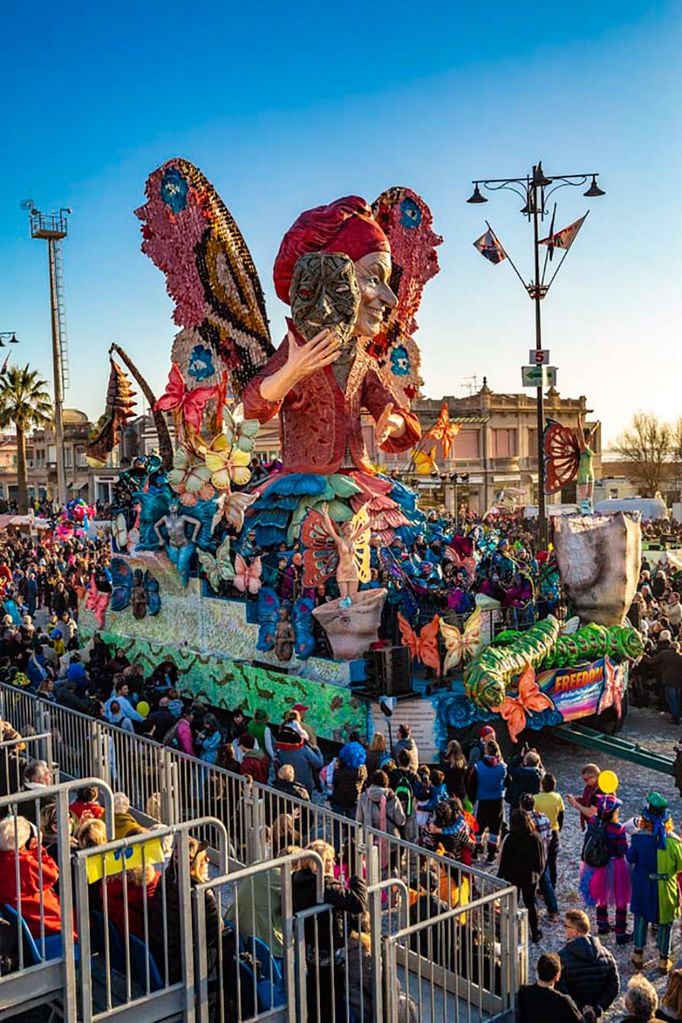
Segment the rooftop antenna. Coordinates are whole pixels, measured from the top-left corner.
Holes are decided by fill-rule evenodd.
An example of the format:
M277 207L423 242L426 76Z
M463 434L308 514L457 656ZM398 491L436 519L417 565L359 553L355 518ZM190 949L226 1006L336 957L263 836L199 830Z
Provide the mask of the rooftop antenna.
M69 384L68 346L64 302L64 279L61 241L67 236L67 217L73 210L63 207L57 212L43 214L36 207L32 199L21 201L21 208L28 211L32 238L47 241L48 253L51 318L55 423L55 437L57 476L57 497L60 507L66 503L66 484L64 463L63 405L64 393Z
M462 379L461 382L461 386L467 388L469 396L479 392L478 379L475 373L473 375Z

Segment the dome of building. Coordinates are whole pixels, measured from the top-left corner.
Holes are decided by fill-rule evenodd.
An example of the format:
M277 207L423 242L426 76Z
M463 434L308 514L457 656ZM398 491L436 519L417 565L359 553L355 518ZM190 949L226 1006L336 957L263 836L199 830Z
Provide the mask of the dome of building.
M64 408L62 417L64 425L86 424L89 423L89 418L84 412L74 409Z

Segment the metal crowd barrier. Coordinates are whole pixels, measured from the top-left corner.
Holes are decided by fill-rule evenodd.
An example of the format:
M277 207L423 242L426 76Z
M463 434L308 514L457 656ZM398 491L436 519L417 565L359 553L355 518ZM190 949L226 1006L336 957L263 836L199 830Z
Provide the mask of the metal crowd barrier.
M80 786L97 785L103 799L108 833L113 836L113 793L98 779L87 778L0 797L0 855L2 862L0 914L14 934L13 951L2 959L3 967L0 971L0 1017L6 1018L26 1012L34 1006L53 1001L59 1004L64 1020L76 1020L76 966L80 959L80 945L73 924L73 894L70 864L70 828L69 793ZM56 821L52 849L56 843L56 860L42 847L41 810L52 802L56 807Z
M321 838L336 849L336 873L345 882L353 873L371 884L370 917L369 929L357 922L352 933L344 923L343 954L359 961L361 991L363 962L372 967L372 1013L389 1011L386 1019L403 1021L409 988L427 1004L450 1006L454 1019L493 1019L515 998L515 983L527 973L527 944L517 938L525 925L525 913L517 911L516 891L492 875L370 828L326 808L242 777L84 715L31 698L19 702L25 720L53 721L55 754L67 772L86 764L93 776L128 794L135 809L165 823L158 835L185 829L213 844L214 825L202 823L208 816L224 826L224 849L218 857L224 875L208 887L218 886L221 910L236 904L239 915L239 884L250 878L267 879L286 850ZM284 966L280 966L286 997L281 1019L319 1019L324 1011L325 1023L346 1022L352 992L343 969L332 963L305 962L301 935L315 931L321 940L333 925L330 907L310 907L294 935L294 980L286 981ZM205 976L200 962L192 969L205 990L198 1003L209 1002L211 1018L230 1022L244 1008L262 1015L274 988L271 943L256 944L253 932L229 952L228 966L241 985L242 1008L217 996L219 960ZM154 991L133 984L132 965L126 962L124 992L104 986L103 1007L91 1008L91 1020L103 1019L171 988L167 982ZM417 955L420 941L463 941L462 935L474 935L468 955L447 964L423 987L426 957ZM317 1001L309 970L321 971L338 995L329 1019L328 997ZM419 880L426 870L439 880L434 899L423 898ZM403 1000L398 1002L383 983L390 965L403 987ZM286 884L280 900L285 921L291 917L291 893ZM353 1020L384 1020L381 1015L366 1015L362 1004L353 1010ZM254 948L265 957L265 965L253 966ZM291 937L272 935L276 949ZM388 960L381 944L389 937L392 941ZM10 700L5 689L0 692L5 708ZM136 1020L161 1018L137 1014ZM106 964L106 928L102 961ZM235 920L229 930L242 932Z
M407 994L416 1006L416 1019L423 1023L437 1023L442 1020L477 1021L512 1019L518 982L518 958L516 944L516 894L509 891L502 900L495 895L489 895L442 915L413 923L384 939L384 988L388 1022L395 1023L400 1019L400 992Z
M199 883L194 875L202 851L192 839L199 830L211 833L211 845L217 853L219 869L224 872L227 864L227 831L219 820L205 818L171 827L162 826L103 845L77 851L74 856L77 897L77 917L82 959L91 963L91 969L81 973L78 995L78 1019L84 1023L101 1023L110 1019L149 1023L170 1018L193 1019L195 1010L194 950L200 931L193 932L191 893Z

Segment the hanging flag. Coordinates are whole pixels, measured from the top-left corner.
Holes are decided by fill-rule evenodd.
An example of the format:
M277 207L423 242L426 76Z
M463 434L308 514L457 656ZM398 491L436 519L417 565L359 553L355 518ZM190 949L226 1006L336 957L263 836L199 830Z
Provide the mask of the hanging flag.
M486 232L476 240L473 244L483 256L493 264L498 264L506 258L506 254L501 244L490 227Z
M440 414L435 424L428 431L425 435L425 439L433 439L441 442L444 459L448 459L455 439L461 428L461 424L452 422L450 418L447 402L443 401Z
M584 222L587 216L587 212L584 216L556 233L552 232L547 238L539 240L539 244L548 245L550 249L550 259L554 248L559 248L567 251L571 246Z

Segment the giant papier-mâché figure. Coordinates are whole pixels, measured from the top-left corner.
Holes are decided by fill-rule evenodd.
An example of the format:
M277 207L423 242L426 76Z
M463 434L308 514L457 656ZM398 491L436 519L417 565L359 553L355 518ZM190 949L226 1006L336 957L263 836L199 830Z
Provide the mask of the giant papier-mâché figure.
M366 409L374 419L378 446L391 453L406 450L420 438L419 423L408 407L419 388L419 356L412 335L423 286L439 269L435 248L442 240L431 230L432 217L424 201L408 189L389 189L372 206L352 195L303 213L286 233L274 265L275 291L293 309L285 338L276 352L271 344L262 290L255 267L236 223L207 179L190 162L177 158L154 171L146 183L147 202L137 213L143 222L143 249L166 274L168 290L175 302L174 319L182 328L173 345L171 379L159 406L174 413L180 444L169 480L184 505L193 497L224 499L226 523L231 521L231 500L248 481L249 453L254 444L250 425L280 416L283 467L251 490L257 499L243 510L261 548L295 540L308 509L327 506L331 520L342 524L366 505L373 534L383 543L415 518L415 497L398 483L375 474L363 441L361 410ZM241 399L226 435L223 409L230 397ZM391 261L394 242L401 262Z

